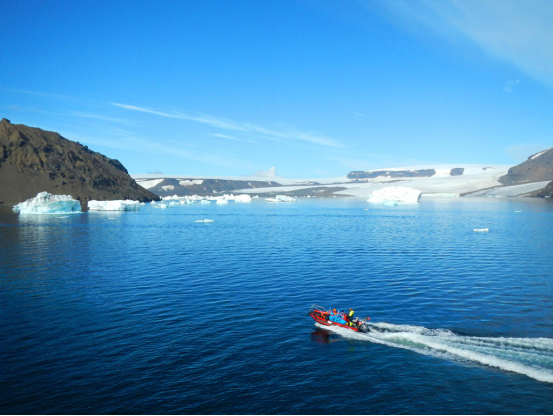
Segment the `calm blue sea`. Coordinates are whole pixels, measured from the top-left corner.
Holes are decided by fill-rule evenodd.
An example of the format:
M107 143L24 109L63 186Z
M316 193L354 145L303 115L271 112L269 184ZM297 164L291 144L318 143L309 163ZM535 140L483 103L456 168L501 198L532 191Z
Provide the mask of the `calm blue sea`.
M146 206L139 212L35 216L0 215L0 412L6 414L413 414L553 414L553 200L487 199L424 199L415 206L379 207L354 199L308 200L274 205L259 199L250 204L188 205L162 210ZM313 302L326 307L353 308L359 316L370 317L375 331L365 335L319 328L306 313ZM475 228L489 228L489 233L473 232ZM207 217L214 223L194 223Z

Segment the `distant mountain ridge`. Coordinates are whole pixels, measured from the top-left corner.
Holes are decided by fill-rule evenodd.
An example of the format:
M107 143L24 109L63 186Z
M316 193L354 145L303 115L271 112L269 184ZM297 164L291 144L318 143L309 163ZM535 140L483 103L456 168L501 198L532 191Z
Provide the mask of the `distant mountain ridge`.
M239 189L251 189L269 187L278 187L282 185L275 181L232 180L226 179L195 179L184 176L180 178L161 178L155 179L141 178L134 174L135 179L138 184L160 196L164 197L176 195L181 196L192 195L207 196L211 196L223 193L227 193L235 191Z
M429 178L437 175L440 176L461 176L465 174L465 167L450 167L444 168L394 168L366 171L351 171L346 177L352 180L364 180L380 178L394 178L398 179L409 178ZM494 169L491 167L483 167L481 171L485 171L489 169Z
M160 200L159 196L141 187L132 179L123 165L117 160L111 159L80 144L64 138L60 134L18 124L12 124L8 119L1 119L0 127L0 206L14 205L36 195L40 192L45 191L55 194L67 194L80 201L83 210L87 210L87 202L94 199L99 200L131 199L142 201Z

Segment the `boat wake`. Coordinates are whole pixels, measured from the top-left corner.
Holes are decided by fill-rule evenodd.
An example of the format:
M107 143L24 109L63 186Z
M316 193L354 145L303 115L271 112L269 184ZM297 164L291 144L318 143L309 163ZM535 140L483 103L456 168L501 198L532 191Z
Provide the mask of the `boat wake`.
M460 335L445 329L430 329L422 327L406 325L395 325L381 322L370 324L370 333L358 333L338 327L330 327L317 324L315 325L339 334L346 338L363 340L386 345L392 347L408 349L421 353L459 361L471 362L498 368L504 370L519 373L543 382L553 383L553 338L517 338L495 337L481 337Z

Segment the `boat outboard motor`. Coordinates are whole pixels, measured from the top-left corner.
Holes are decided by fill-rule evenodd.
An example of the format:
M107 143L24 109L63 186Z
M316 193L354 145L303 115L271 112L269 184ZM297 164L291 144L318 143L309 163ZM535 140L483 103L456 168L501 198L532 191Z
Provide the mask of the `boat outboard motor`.
M370 332L370 328L367 321L366 320L362 320L358 322L360 323L359 324L358 331L363 333Z

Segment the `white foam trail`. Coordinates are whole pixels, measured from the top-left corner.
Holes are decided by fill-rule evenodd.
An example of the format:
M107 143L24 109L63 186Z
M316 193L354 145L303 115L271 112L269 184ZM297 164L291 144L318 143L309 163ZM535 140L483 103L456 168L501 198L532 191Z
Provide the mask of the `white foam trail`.
M553 383L553 339L547 338L535 338L475 337L458 335L446 329L430 329L422 327L406 325L395 325L382 322L371 324L372 331L368 333L359 333L335 326L330 327L316 324L322 328L330 330L348 338L363 340L395 347L407 349L428 355L438 356L442 358L473 362L525 375L542 382Z

